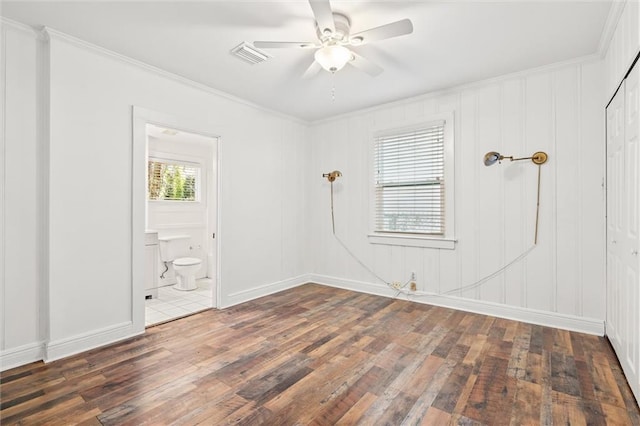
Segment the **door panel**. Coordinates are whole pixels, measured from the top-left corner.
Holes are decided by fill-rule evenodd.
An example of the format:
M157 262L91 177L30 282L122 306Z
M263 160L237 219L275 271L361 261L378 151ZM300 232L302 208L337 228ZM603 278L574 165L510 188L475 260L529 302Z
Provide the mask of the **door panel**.
M623 308L621 304L622 279L623 275L621 257L621 252L623 228L624 210L622 205L624 201L623 193L624 175L624 128L625 82L620 89L607 109L607 279L607 333L614 347L618 352L622 346L621 328L622 324L621 319Z
M638 164L640 160L638 156L638 138L640 134L640 111L638 90L640 81L640 68L632 71L625 82L625 145L624 149L625 159L625 180L624 185L625 218L623 231L624 239L624 244L619 247L622 252L620 257L626 271L625 278L626 315L622 320L626 324L623 337L626 362L622 363L629 382L637 396L640 392L640 386L638 350L640 346L640 337L638 330L640 303L638 290L640 265L637 254L639 244L638 223L638 193L640 189L638 178Z
M639 92L640 68L631 71L607 109L607 328L607 334L610 340L636 398L640 398L640 265L638 257L640 219L639 214L640 185L638 168L640 161L639 139L640 135L640 96Z

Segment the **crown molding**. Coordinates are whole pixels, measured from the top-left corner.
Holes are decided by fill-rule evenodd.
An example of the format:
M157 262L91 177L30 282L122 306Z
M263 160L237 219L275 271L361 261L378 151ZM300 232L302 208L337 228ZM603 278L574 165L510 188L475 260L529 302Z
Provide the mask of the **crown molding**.
M597 62L603 60L599 53L592 54L578 57L563 61L532 68L464 84L441 89L423 94L376 105L371 107L361 109L330 117L324 118L310 122L311 126L320 125L343 119L370 113L396 106L402 105L408 102L415 102L452 94L466 90L472 90L494 84L498 84L505 81L519 78L523 78L542 73L546 73L570 66L587 64Z
M49 27L45 27L40 31L52 40L59 40L80 48L136 67L159 76L179 83L220 97L239 104L264 112L282 119L295 122L306 126L310 124L308 121L262 106L195 81L132 58L80 39Z
M616 1L612 1L611 7L604 26L599 42L597 51L600 57L604 57L609 47L614 34L627 2L627 0L620 0Z
M30 33L37 37L38 30L28 25L0 16L0 25L4 26L24 32Z

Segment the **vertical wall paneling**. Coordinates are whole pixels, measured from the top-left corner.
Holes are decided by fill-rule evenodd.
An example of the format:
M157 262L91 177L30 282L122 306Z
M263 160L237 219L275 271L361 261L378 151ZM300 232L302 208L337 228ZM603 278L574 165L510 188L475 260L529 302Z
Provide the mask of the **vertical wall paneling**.
M339 217L343 224L343 229L346 229L346 240L354 241L353 252L362 257L366 252L366 238L368 223L367 219L344 226L344 220L350 217L349 212L361 210L361 199L355 195L362 191L368 191L369 173L368 157L360 154L366 150L367 138L362 137L366 130L365 121L359 117L355 117L348 120L348 133L350 142L346 147L347 164L352 165L346 175L346 170L342 170L344 180L340 183L346 199L342 206ZM350 257L341 246L342 255L349 260L349 275L360 281L367 281L368 275L355 260ZM369 264L371 259L365 259Z
M343 172L350 172L342 181L348 200L348 217L339 216L351 228L344 241L366 263L387 281L407 280L413 270L418 272L418 287L427 294L414 299L489 312L502 305L512 312L544 312L552 325L557 313L560 323L571 317L571 327L588 330L602 329L604 311L596 305L602 298L604 267L602 229L604 225L601 186L593 184L603 178L602 147L603 123L596 118L602 113L602 62L590 60L464 87L408 100L315 123L311 128L313 139L311 166L312 173L327 172L325 165L338 152L347 152ZM370 173L363 159L370 157L370 128L398 127L407 118L424 117L443 111L453 112L455 117L456 250L391 246L367 243L360 223L370 215ZM312 240L318 243L313 278L318 281L364 291L387 294L376 279L355 262L346 270L335 265L325 226L317 215L311 215ZM550 160L542 166L539 243L525 260L518 262L479 287L455 291L459 287L471 284L501 268L533 245L536 207L537 167L529 161L508 162L485 168L481 157L491 149L507 155L529 156L538 151L547 151ZM325 200L323 184L317 183L309 192L311 206L321 207L317 200ZM581 238L591 246L582 248L575 242ZM452 291L452 295L443 298L431 295Z
M37 129L36 168L36 190L37 196L36 207L38 220L37 243L38 247L36 256L38 268L37 278L38 282L38 304L39 326L40 333L39 340L45 343L49 338L49 316L50 312L49 299L49 229L49 181L50 167L49 163L50 153L49 140L50 122L49 118L50 92L50 82L49 78L50 64L50 55L48 37L45 31L41 31L38 36L36 65L38 74L36 83L37 105L36 121Z
M556 179L555 184L557 195L557 205L556 224L555 228L557 253L556 259L557 277L556 297L560 310L574 315L579 315L580 287L579 281L580 237L581 212L579 208L581 204L579 199L580 189L579 171L580 157L579 124L578 115L580 110L578 102L578 96L580 84L580 69L567 69L556 72L553 79L556 118L555 135L555 160L552 164L561 166L564 179Z
M21 363L29 362L41 357L39 310L38 243L39 220L37 191L37 88L37 36L30 28L3 20L1 24L0 56L2 95L2 174L2 263L0 270L2 276L1 313L2 341L0 349L2 369Z
M5 192L6 176L5 172L6 154L6 146L5 142L6 138L6 66L6 27L3 21L0 20L0 351L5 351L5 305L6 301L5 292L6 271L5 266L5 219L6 215Z
M503 250L504 246L504 182L503 175L506 162L502 165L484 166L482 160L485 153L491 151L498 151L507 155L519 155L515 153L508 153L504 150L509 148L503 145L501 126L501 105L502 93L500 83L479 89L477 95L476 147L473 157L473 165L477 175L475 182L476 206L478 214L475 216L476 226L478 262L476 280L484 277L499 269L505 262ZM483 285L476 288L475 297L482 300L499 303L503 303L504 289L504 275L499 275L489 280Z
M555 153L552 149L553 127L551 81L552 73L546 73L531 76L527 78L527 87L525 120L527 131L525 149L525 154L530 155L537 151L546 151L549 155L549 161L542 166L541 193L538 246L530 254L527 258L527 281L531 283L527 288L527 307L540 310L555 311L555 297L554 278L552 274L555 263L553 258L554 242L553 206L555 185L553 169L556 162ZM521 168L526 181L526 221L520 225L526 227L530 244L533 244L536 207L535 191L537 186L537 168L526 162L520 162L516 166Z
M498 173L503 174L503 195L504 199L503 220L503 233L510 236L504 239L504 261L509 262L516 257L526 248L530 245L530 237L520 222L525 212L524 206L526 190L521 168L519 164L504 162ZM507 155L528 154L524 146L524 124L523 120L524 110L524 80L516 79L502 83L501 110L501 150ZM505 296L503 303L519 306L526 306L525 291L525 262L521 262L506 270L504 274Z
M445 265L442 262L438 265L442 271L440 278L441 285L436 288L441 292L446 292L472 283L477 279L478 263L477 238L473 230L477 226L476 221L478 205L476 198L463 196L464 192L459 190L455 193L458 210L455 224L457 241L455 253L456 260L455 264ZM474 166L478 159L475 154L477 150L475 137L477 125L477 94L473 91L468 91L460 94L460 105L455 111L457 130L455 135L457 167L455 176L458 189L461 182L477 182L478 169ZM455 296L472 297L477 292L473 289L454 292ZM451 252L439 253L446 258L452 258ZM455 270L459 270L459 274L452 274ZM460 238L461 234L467 238Z
M581 85L579 93L580 107L579 122L580 150L578 154L581 185L579 189L580 197L581 227L579 231L582 244L580 248L581 257L579 262L581 273L580 285L582 310L581 316L596 318L605 318L605 286L599 285L589 288L589 283L601 283L605 281L603 264L605 257L605 231L602 218L605 216L604 175L598 171L604 170L605 159L605 138L604 127L601 123L604 119L603 103L601 100L604 94L604 69L597 63L581 66Z

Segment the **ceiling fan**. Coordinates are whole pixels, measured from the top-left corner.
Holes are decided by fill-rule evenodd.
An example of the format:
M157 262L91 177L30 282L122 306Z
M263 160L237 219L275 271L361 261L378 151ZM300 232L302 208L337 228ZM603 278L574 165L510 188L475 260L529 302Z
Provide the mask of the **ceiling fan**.
M311 42L271 41L254 41L253 45L257 48L285 48L316 49L314 56L314 61L304 74L305 79L317 74L322 68L334 74L348 64L372 76L376 76L383 72L382 68L354 52L345 46L358 46L372 42L409 34L413 32L413 24L408 18L373 28L353 34L350 33L350 20L346 15L338 13L332 11L329 0L309 0L316 22L316 31L319 41Z

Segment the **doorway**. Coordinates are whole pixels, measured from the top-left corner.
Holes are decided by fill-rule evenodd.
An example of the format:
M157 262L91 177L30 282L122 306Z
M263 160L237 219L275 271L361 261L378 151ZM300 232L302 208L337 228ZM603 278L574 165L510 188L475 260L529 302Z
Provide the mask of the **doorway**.
M216 199L214 174L215 170L217 138L147 123L147 180L145 264L149 267L145 284L145 326L161 323L213 307L213 283L215 279L215 248L212 237L215 232L216 214ZM174 258L166 258L168 250L163 244L172 245L172 252L181 259L194 259L193 273L188 273L195 278L195 287L187 291L177 283L183 278L176 272L173 262Z
M219 281L218 266L219 262L218 237L219 210L218 193L219 160L218 155L219 137L207 123L199 123L133 107L133 163L132 184L133 188L132 223L132 321L135 329L142 333L146 326L157 324L207 309L218 307ZM186 260L197 265L188 274L182 265ZM183 283L192 278L196 284L186 289ZM160 243L166 249L168 240L173 253L160 249Z

